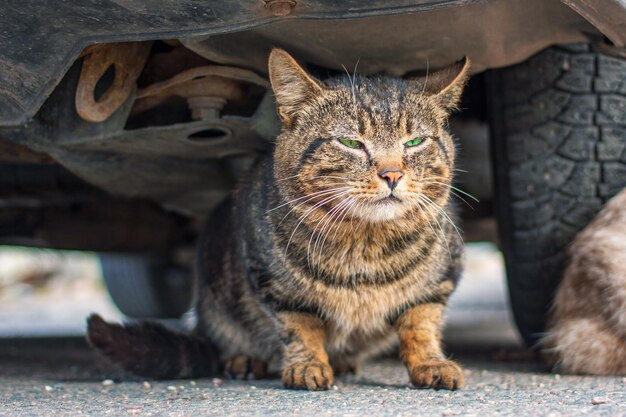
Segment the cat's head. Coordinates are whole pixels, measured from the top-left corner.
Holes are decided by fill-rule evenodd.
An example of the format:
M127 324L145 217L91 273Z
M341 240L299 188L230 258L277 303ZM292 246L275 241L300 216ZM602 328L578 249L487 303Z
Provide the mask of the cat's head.
M453 174L455 151L453 140L445 128L449 113L456 108L469 74L469 62L466 58L449 67L418 78L404 79L384 76L366 77L345 75L322 82L313 78L285 51L274 49L269 58L269 74L283 128L276 142L275 157L275 175L281 191L287 199L310 205L319 204L339 215L374 222L389 221L420 213L434 213L437 206L443 207L447 201Z

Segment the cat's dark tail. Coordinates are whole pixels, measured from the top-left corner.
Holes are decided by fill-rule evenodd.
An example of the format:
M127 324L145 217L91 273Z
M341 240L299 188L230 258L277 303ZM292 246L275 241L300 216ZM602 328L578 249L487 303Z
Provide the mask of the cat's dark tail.
M148 322L121 325L107 322L98 315L92 314L87 320L87 339L93 347L123 369L136 375L156 379L172 379L205 377L219 375L219 356L217 348L210 342L202 338L173 331L158 323Z

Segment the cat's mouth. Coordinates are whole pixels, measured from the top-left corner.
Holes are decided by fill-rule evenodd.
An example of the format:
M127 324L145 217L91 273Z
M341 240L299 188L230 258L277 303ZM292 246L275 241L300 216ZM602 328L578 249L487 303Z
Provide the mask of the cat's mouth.
M397 203L401 203L402 199L391 193L390 194L374 202L377 204L383 204L385 205Z
M384 197L373 200L370 200L368 206L372 209L359 210L356 215L372 222L383 222L396 220L404 215L407 208L405 202L399 197L390 193Z

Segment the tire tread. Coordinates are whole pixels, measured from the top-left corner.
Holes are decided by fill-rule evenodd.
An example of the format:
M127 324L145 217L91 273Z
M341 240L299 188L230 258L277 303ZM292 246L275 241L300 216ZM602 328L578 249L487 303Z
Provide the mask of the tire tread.
M547 49L521 64L492 72L491 79L493 143L496 172L498 214L513 310L521 334L530 345L534 344L543 330L549 305L563 270L567 247L578 231L584 227L613 195L626 185L626 62L591 52L587 45L566 45Z

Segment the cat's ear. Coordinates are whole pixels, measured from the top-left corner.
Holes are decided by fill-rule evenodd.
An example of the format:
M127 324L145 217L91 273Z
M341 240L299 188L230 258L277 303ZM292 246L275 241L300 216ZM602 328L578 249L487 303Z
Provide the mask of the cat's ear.
M321 94L323 89L319 82L313 78L286 52L280 49L272 49L269 59L269 76L276 100L278 108L278 112L281 119L287 125L292 123L297 117L303 106Z
M469 79L471 62L466 56L460 60L449 66L432 72L418 78L412 78L411 81L416 83L418 88L425 94L431 96L439 106L443 108L447 111L451 111L456 109L460 100L465 85Z

